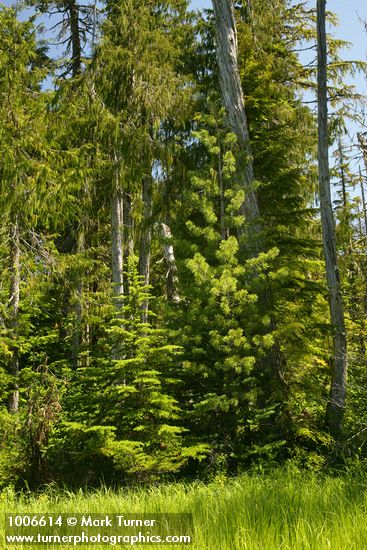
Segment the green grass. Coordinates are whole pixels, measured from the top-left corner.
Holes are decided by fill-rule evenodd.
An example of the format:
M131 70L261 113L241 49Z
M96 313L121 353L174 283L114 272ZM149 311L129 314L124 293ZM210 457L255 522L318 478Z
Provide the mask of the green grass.
M327 549L340 550L367 549L367 477L342 476L337 478L277 471L268 476L245 475L233 480L218 482L206 485L200 483L188 484L174 484L147 489L121 490L117 492L102 490L91 492L55 492L50 489L39 496L15 495L8 491L0 496L0 512L36 514L55 513L105 513L110 515L127 513L192 512L194 520L194 541L190 548L197 550L278 550L323 550ZM137 546L143 548L164 548L165 544L150 546ZM9 546L9 548L42 548L38 546ZM84 549L97 547L84 545L78 547ZM62 548L75 548L70 545Z

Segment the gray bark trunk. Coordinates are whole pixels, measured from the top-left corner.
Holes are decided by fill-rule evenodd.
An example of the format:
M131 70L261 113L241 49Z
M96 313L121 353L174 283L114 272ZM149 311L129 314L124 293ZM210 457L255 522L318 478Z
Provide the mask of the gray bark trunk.
M152 178L151 174L147 174L143 179L142 186L142 198L144 206L143 223L143 230L140 243L139 264L139 272L143 279L145 285L149 285L150 279L151 244L152 232L151 226L152 206L152 193L153 189L152 182ZM145 299L142 305L142 320L146 323L148 319L148 299Z
M115 303L119 309L122 304L121 298L124 293L123 258L123 210L122 195L119 190L114 190L111 201L111 244L112 266L113 295L116 299Z
M9 300L10 310L10 327L14 341L17 337L18 323L20 292L20 256L19 233L19 224L16 216L10 230L11 255L10 278L10 296ZM13 380L13 388L10 394L9 401L9 412L13 413L17 413L19 408L19 388L18 384L19 368L19 358L17 349L15 349L10 360L9 370Z
M324 252L329 298L330 317L334 335L333 364L332 378L326 419L330 432L335 438L339 438L342 432L342 425L346 396L347 364L347 344L343 306L336 248L335 227L331 198L328 150L327 92L327 48L325 24L325 0L317 0L317 31L318 53L318 157L319 175L320 209Z
M113 296L114 304L118 316L122 315L123 300L124 292L124 253L123 249L124 239L124 221L123 216L124 208L122 194L119 183L119 164L118 159L115 159L115 178L114 187L111 199L111 249L112 271ZM113 342L111 349L111 357L114 361L120 359L121 345L117 342Z
M122 315L124 288L124 276L123 271L124 267L123 256L123 207L122 194L118 187L113 192L111 200L111 246L112 268L113 297L116 310L118 315ZM111 349L111 357L113 360L117 360L121 358L121 346L119 342L113 342Z
M128 263L128 259L134 252L134 223L132 210L131 195L126 192L123 196L123 210L124 232L124 255L123 262L126 267ZM125 294L129 294L128 281L126 281L124 290Z
M339 136L338 148L339 152L340 173L341 177L342 189L343 207L346 208L347 204L347 199L346 182L344 166L344 157L341 140Z
M168 301L175 303L180 303L180 296L178 290L178 274L176 262L174 254L171 231L168 225L162 222L161 227L161 235L163 238L163 247L164 255L168 269L166 276L166 281L167 297Z
M364 181L362 177L361 170L360 173L360 182L362 202L362 205L364 217L365 231L365 235L367 235L367 212L365 196ZM366 174L367 172L367 142L363 134L359 133L358 134L358 138L362 152L365 166Z
M231 0L213 0L216 34L216 49L217 61L219 69L222 100L227 112L228 119L231 129L236 136L241 153L241 184L245 192L245 199L241 211L247 222L257 221L259 217L259 209L256 190L254 188L254 176L252 156L249 138L249 132L238 66L237 43L237 33L235 19Z
M84 343L88 344L88 339L83 337L83 308L84 280L84 268L78 267L75 278L75 303L74 307L75 323L72 346L72 357L74 368L80 367L80 348ZM88 229L88 221L87 206L89 199L89 187L88 182L86 179L85 182L84 187L81 192L80 200L82 204L82 213L80 222L77 231L76 253L80 257L85 252L86 244L86 237ZM85 326L86 330L85 334L87 334L88 327Z
M362 206L364 221L364 234L366 237L367 233L367 210L365 197L364 180L360 170L360 186L361 190Z

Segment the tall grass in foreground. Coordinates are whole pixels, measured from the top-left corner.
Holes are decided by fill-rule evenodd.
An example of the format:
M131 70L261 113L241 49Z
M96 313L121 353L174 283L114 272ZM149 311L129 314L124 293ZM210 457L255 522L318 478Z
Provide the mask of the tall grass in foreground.
M194 542L188 547L197 550L278 550L326 550L365 550L367 546L367 476L354 479L350 476L337 478L277 471L268 476L245 475L233 480L205 485L200 483L167 485L148 489L132 489L115 492L107 490L74 493L49 491L37 496L21 495L17 497L10 492L4 492L0 498L0 512L36 514L60 513L92 513L107 514L177 512L192 512L194 520ZM41 546L9 546L9 548L36 549ZM139 546L161 549L168 545ZM82 545L82 549L97 548L92 545ZM61 546L44 546L42 548L61 548ZM168 548L184 547L175 545ZM4 535L2 530L0 544ZM69 549L74 546L62 546Z

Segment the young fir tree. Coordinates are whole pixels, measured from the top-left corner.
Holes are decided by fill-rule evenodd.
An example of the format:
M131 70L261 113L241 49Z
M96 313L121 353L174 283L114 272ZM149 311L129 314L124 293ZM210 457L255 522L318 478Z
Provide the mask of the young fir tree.
M125 298L121 311L115 312L105 335L106 344L110 338L118 342L121 358L111 362L105 358L95 359L89 367L77 369L70 392L65 401L65 421L55 433L49 455L50 462L62 477L70 482L98 482L103 474L105 481L118 481L126 478L147 479L175 472L185 464L189 458L202 458L205 453L205 445L186 445L184 436L187 429L183 427L178 402L172 396L172 392L178 384L177 371L181 369L180 348L167 342L167 332L141 320L141 306L150 295L137 270L137 257L130 255L125 276L129 286L129 293ZM64 462L59 468L56 463L60 450L67 454L67 470L73 465L74 473L68 475ZM121 315L125 321L121 326Z

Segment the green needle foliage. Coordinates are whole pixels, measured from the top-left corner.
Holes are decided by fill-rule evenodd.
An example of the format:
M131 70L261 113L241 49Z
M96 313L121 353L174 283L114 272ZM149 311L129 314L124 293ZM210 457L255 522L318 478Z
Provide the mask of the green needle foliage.
M249 131L259 215L254 229L244 216L243 170L246 160L223 107L217 62L213 13L190 13L187 0L119 0L95 6L58 2L32 2L38 12L28 22L20 22L14 9L0 9L0 486L35 487L54 482L74 487L129 484L179 478L225 479L256 465L260 469L290 461L293 467L316 470L335 465L346 467L365 461L366 311L366 212L364 174L355 174L343 131L353 91L345 84L346 70L364 66L342 62L337 51L345 44L329 37L330 146L336 149L332 178L336 185L334 206L338 252L346 312L350 371L344 433L336 443L324 423L331 379L333 333L329 318L317 192L317 127L312 104L305 102L304 91L315 91L315 66L303 66L297 50L314 46L316 10L286 0L239 2L233 4L238 43L238 64ZM61 23L51 15L54 8L65 16L56 48L48 51L35 26L39 12L50 14L50 27ZM290 530L286 544L304 539ZM254 537L262 541L248 515ZM271 540L283 543L278 532Z

